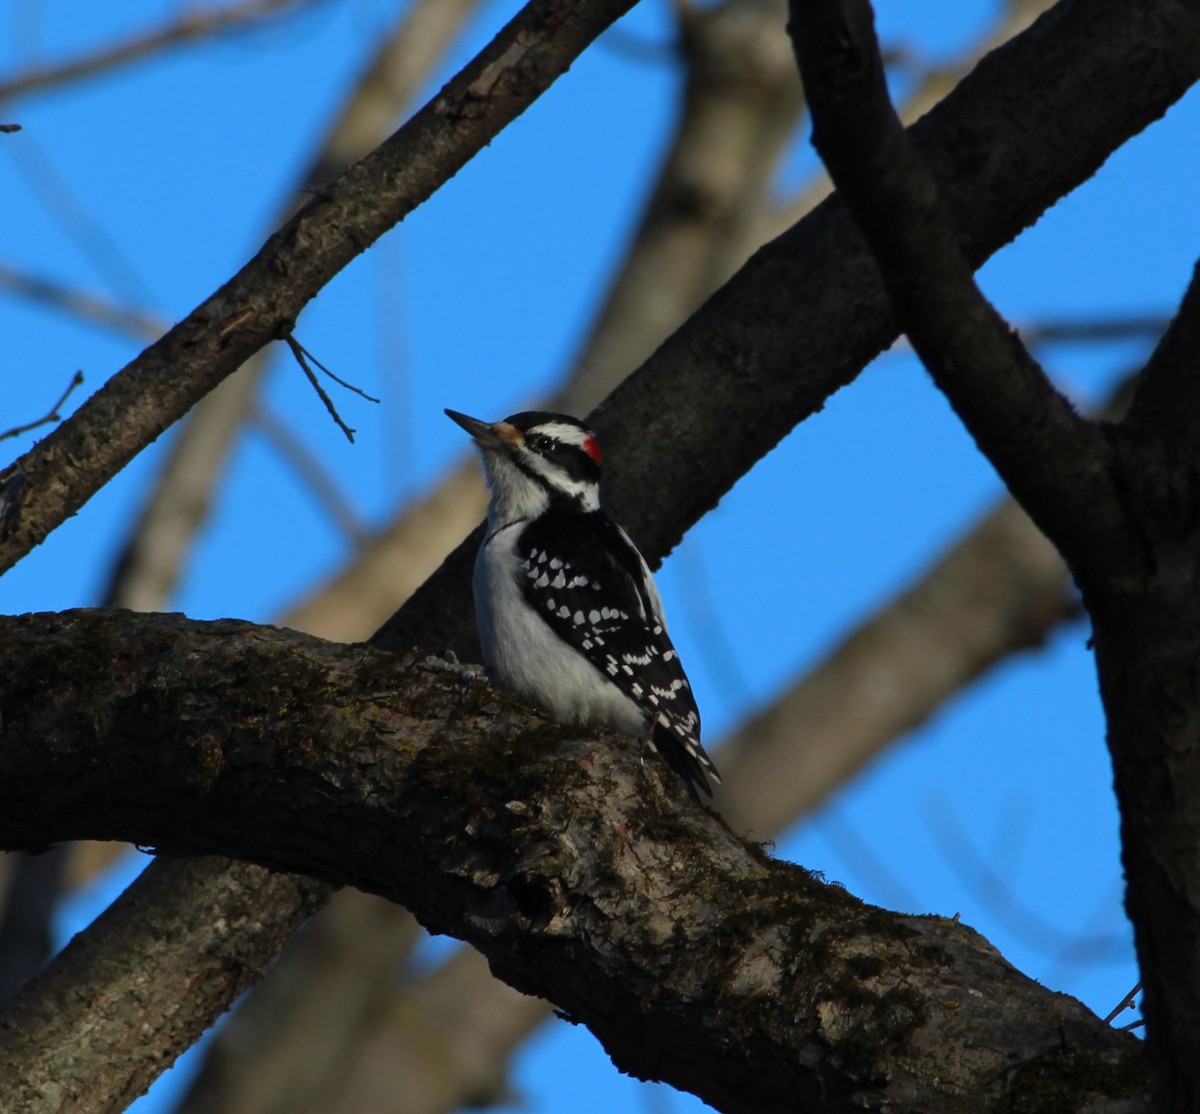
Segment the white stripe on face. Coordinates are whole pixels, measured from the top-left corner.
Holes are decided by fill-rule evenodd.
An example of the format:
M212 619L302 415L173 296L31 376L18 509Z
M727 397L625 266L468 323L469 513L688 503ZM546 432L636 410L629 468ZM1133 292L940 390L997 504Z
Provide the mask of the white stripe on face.
M536 434L545 435L568 445L582 448L587 440L591 435L587 430L570 423L555 421L542 423L526 431L526 438Z

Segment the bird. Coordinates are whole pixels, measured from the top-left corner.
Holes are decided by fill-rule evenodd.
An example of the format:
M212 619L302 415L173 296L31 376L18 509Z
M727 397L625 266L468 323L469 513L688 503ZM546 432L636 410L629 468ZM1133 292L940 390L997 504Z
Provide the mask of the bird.
M471 435L480 452L490 496L485 537L475 560L473 584L478 630L487 672L492 681L542 707L560 722L611 729L649 742L683 779L692 798L699 802L698 786L712 797L710 778L719 782L721 776L700 743L700 714L688 679L668 633L659 594L646 562L626 532L601 509L600 492L602 454L596 435L575 417L543 411L524 411L490 423L447 408L445 414Z

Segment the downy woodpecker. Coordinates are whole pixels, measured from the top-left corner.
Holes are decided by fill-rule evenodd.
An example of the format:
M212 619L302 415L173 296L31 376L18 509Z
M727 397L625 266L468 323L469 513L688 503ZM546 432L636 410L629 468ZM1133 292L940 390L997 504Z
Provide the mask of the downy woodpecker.
M473 586L479 632L487 670L494 681L542 706L560 721L608 728L652 742L698 800L697 785L711 796L710 776L719 781L717 770L701 745L699 713L687 677L669 638L659 596L646 563L624 530L606 515L600 505L601 452L595 436L574 417L538 411L522 412L493 424L447 409L447 415L471 434L480 450L491 495L486 537L476 558Z

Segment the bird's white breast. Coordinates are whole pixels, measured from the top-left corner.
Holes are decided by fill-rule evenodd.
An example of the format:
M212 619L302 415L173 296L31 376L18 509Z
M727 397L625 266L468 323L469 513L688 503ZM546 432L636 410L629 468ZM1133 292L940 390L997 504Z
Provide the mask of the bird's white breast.
M643 733L648 719L643 712L576 650L565 643L525 601L520 585L527 571L516 549L523 522L494 530L476 556L473 585L479 632L487 671L496 683L544 707L556 720L606 727L635 736Z

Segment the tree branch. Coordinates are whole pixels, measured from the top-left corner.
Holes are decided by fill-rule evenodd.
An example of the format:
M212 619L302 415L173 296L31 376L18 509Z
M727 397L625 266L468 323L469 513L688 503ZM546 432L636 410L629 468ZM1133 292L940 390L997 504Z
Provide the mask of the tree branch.
M42 417L0 432L0 440L16 437L50 423L62 421L59 411L76 388L83 384L84 378L82 371L77 370L48 413Z
M251 863L207 859L175 860L158 858L86 932L76 937L48 968L31 980L0 1019L0 1088L7 1111L91 1114L123 1109L184 1051L191 1046L231 1000L258 979L289 935L326 900L332 888L327 883L275 874ZM228 917L231 895L245 905L239 917ZM186 971L180 970L179 953L190 956Z
M901 327L981 449L1034 520L1073 564L1102 553L1111 568L1125 519L1109 468L1107 441L1096 426L1078 415L979 290L939 197L937 183L915 153L889 99L869 0L791 0L789 28L813 119L813 142L876 258Z
M397 905L348 887L339 891L326 908L289 941L275 965L208 1043L200 1070L172 1114L261 1114L266 1110L347 1114L345 1098L336 1084L360 1055L382 1013L380 998L392 987L410 977L410 950L422 933L413 918ZM414 1079L406 1071L392 1077L405 1083L395 1089L396 1101L407 1105L414 1091ZM446 1060L439 1054L431 1074L443 1074ZM462 947L479 962L479 954Z
M19 528L0 541L0 573L10 567L91 497L136 454L264 345L288 333L300 311L331 277L435 191L542 93L598 34L633 5L631 0L532 0L495 39L389 140L351 168L271 237L241 271L105 385L66 422L16 463L28 478L29 496Z
M906 93L898 114L907 126L918 120L945 98L982 58L1028 28L1035 19L1054 4L1054 0L1012 0L999 6L994 15L994 21L985 31L981 38L948 63L943 62L918 74L914 86ZM823 170L795 194L766 215L757 234L760 243L774 237L810 211L833 192L833 185Z
M0 674L0 843L9 847L82 836L124 838L179 853L229 853L377 892L406 904L428 927L462 936L484 953L497 976L526 992L542 995L591 1028L622 1070L692 1091L721 1110L771 1112L806 1106L874 1110L983 1109L1003 1102L1037 1110L1052 1089L1064 1109L1086 1110L1099 1095L1145 1110L1140 1043L1109 1029L1079 1004L1015 973L980 936L952 920L885 914L735 838L712 814L691 806L682 783L632 739L581 739L480 683L468 686L436 659L381 653L229 621L197 624L174 616L75 612L0 620L7 667Z

